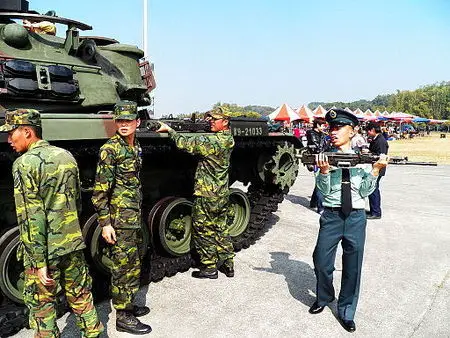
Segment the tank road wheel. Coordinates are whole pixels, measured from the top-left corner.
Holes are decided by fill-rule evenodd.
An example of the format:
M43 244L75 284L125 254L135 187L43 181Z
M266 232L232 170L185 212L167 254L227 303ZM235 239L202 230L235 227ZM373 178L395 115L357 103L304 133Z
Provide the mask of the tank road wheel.
M112 263L108 256L109 246L103 239L101 235L102 231L101 227L98 225L97 216L95 213L94 215L90 217L83 228L83 234L88 250L90 256L96 268L101 272L105 274L109 274L112 267ZM143 240L139 248L140 258L144 257L148 249L148 231L146 227L142 226L142 236Z
M276 151L272 157L268 158L267 154L262 154L259 160L259 176L267 183L271 183L279 187L283 190L291 187L294 183L299 171L298 159L296 158L296 154L294 146L285 141L283 145L279 144Z
M227 221L229 226L229 235L233 238L238 236L242 234L247 228L250 218L250 214L251 210L250 206L250 202L246 194L242 191L234 188L230 189L229 206L228 217Z
M154 241L157 233L158 235L159 243L164 251L175 257L184 255L190 252L191 246L192 219L191 216L193 203L185 198L168 197L161 200L156 204L150 213L149 218L149 226L151 227Z
M23 262L19 262L16 256L19 243L19 229L16 227L8 231L2 236L0 244L0 288L6 297L16 303L23 304L23 295L22 295L24 284L24 273Z

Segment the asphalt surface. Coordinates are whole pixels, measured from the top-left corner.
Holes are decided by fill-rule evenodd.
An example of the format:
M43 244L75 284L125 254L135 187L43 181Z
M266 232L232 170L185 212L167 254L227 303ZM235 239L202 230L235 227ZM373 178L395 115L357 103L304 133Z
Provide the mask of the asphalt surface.
M347 333L336 320L336 302L319 314L310 316L308 309L315 299L315 278L313 270L312 255L317 235L319 215L307 207L313 187L313 175L302 168L295 184L271 219L267 233L251 247L238 253L236 257L236 278L227 278L221 274L218 280L197 280L190 277L191 270L149 285L140 290L138 301L151 307L151 312L141 320L153 326L152 337L316 337L326 336L337 337L350 335L364 337L450 337L450 166L428 167L391 165L381 182L383 219L368 221L367 234L360 299L355 319L357 329L355 333ZM132 337L115 331L115 315L108 300L97 305L101 319L107 325L107 337ZM64 337L79 337L73 315L67 314L57 321ZM341 279L341 250L338 250L334 284L338 293ZM23 330L14 337L32 337L32 330Z

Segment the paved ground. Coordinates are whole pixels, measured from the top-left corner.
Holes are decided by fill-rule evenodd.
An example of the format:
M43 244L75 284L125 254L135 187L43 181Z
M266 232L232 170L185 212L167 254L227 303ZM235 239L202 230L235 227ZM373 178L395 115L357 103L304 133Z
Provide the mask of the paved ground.
M154 330L149 337L311 337L328 336L337 337L349 335L338 323L335 317L336 303L318 315L310 315L307 310L314 300L315 279L312 267L312 254L318 230L318 215L306 207L314 184L311 174L302 168L295 185L271 220L271 228L263 238L250 248L239 253L236 258L236 277L231 279L222 276L216 281L195 280L186 272L153 284L141 290L138 301L147 303L153 311L142 320L151 324ZM360 299L355 321L358 329L352 336L371 337L450 337L450 226L449 222L450 186L450 166L429 167L409 166L391 166L386 177L382 180L383 220L369 220ZM102 321L107 324L108 337L132 337L126 334L116 332L114 328L115 315L107 301L98 305ZM63 337L77 337L78 333L72 316L66 315L57 322L63 330ZM339 291L341 273L340 258L336 260L335 285ZM22 330L15 337L32 337L32 331Z

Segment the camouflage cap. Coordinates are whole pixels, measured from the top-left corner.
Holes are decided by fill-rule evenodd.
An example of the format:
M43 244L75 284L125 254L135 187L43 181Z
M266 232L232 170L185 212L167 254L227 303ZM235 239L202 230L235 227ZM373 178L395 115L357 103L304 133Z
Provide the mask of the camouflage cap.
M205 117L207 117L209 116L215 119L228 119L232 116L230 114L221 107L217 107L212 110L207 112L206 111Z
M114 120L120 119L127 120L133 120L137 118L137 103L132 101L120 101L115 105L113 113L114 117L113 116Z
M14 130L20 126L25 125L41 127L41 121L40 114L37 110L33 109L17 109L12 111L7 111L5 114L5 124L0 127L0 132L8 132Z

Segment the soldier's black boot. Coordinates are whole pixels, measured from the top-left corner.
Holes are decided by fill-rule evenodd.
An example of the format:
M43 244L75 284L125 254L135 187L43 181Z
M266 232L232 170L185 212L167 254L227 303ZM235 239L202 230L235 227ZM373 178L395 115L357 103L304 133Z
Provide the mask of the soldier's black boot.
M222 273L226 275L228 277L234 277L234 263L232 259L228 260L226 260L219 268L218 270Z
M193 271L192 273L192 277L202 279L217 279L218 277L218 273L217 268L201 268L197 271Z
M149 313L150 311L150 309L146 306L140 306L134 305L133 308L132 312L135 317L141 317Z
M132 312L124 310L117 310L116 321L116 327L117 331L131 333L129 334L141 335L151 333L152 329L150 325L144 324L135 317Z

